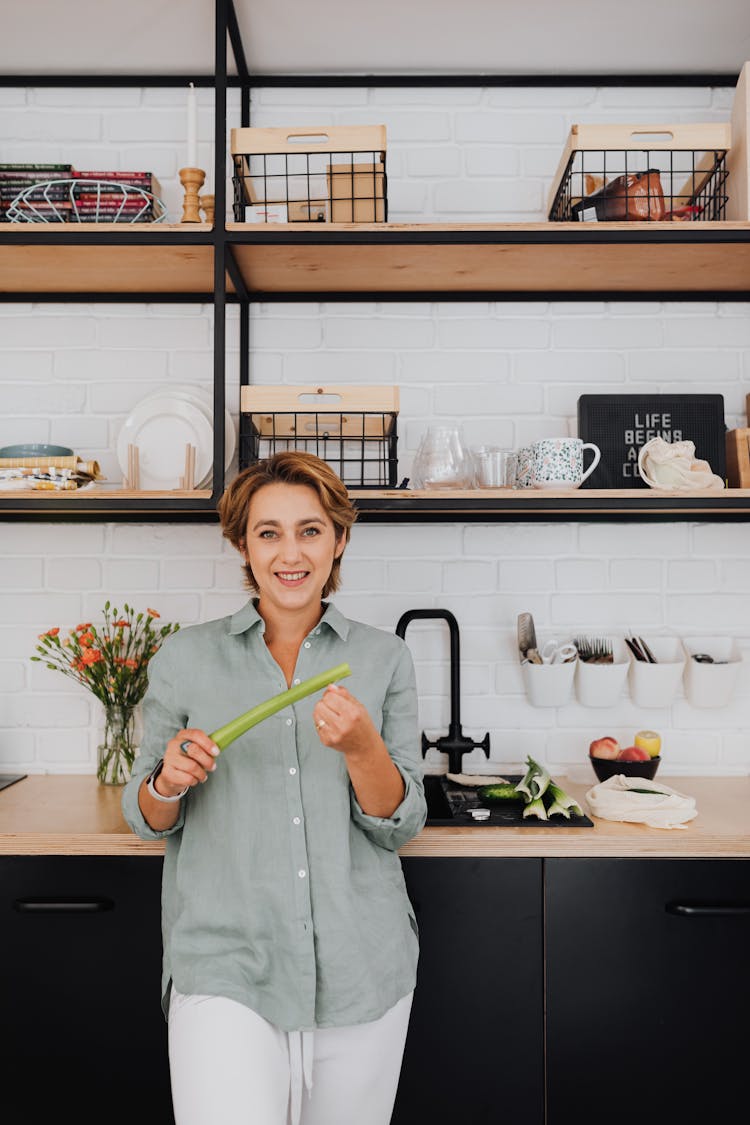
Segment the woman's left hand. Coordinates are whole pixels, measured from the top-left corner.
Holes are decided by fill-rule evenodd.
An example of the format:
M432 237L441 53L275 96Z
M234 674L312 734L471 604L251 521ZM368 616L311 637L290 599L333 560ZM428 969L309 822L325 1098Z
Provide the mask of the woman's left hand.
M313 709L313 719L320 739L322 743L347 755L365 754L378 747L382 741L367 710L362 703L345 688L339 685L330 685Z

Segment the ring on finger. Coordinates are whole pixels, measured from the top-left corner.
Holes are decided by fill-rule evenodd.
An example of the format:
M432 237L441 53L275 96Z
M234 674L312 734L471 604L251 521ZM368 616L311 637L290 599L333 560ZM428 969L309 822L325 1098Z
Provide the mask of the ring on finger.
M315 725L316 725L316 729L319 730L323 728L326 724L326 720L320 719L322 720L317 721Z
M189 756L189 748L193 743L189 740L183 740L179 745L179 749L184 755Z

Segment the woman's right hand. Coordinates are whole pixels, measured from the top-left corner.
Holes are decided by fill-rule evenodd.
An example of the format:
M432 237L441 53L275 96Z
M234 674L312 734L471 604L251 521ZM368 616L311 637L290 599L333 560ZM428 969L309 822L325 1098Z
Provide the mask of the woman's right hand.
M154 784L158 792L165 796L174 796L183 791L187 785L192 787L207 780L208 774L216 769L216 758L221 751L204 731L194 728L180 730L167 744L164 756L162 769Z

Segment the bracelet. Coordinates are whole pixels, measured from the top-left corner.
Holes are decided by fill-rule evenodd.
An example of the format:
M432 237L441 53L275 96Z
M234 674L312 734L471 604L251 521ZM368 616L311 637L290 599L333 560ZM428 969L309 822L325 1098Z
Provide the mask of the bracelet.
M190 786L186 786L181 792L173 796L166 796L159 793L155 787L154 782L161 772L165 761L161 758L147 778L147 788L149 792L156 800L166 803L173 803L179 801L186 795L189 790Z

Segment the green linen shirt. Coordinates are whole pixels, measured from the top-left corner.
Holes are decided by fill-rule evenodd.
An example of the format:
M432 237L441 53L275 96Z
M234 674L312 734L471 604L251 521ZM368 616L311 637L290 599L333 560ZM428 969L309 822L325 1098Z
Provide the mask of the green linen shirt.
M210 731L288 687L263 638L265 625L252 600L233 616L185 628L167 638L149 663L149 685L143 701L144 738L121 802L125 819L139 837L150 840L166 837L162 890L162 1009L167 1014L171 982L182 993L222 995L246 1005L284 1031L351 1025L377 1019L415 987L419 934L396 851L420 831L427 817L419 742L414 668L409 649L399 636L346 618L331 603L300 648L293 684L347 661L352 671L344 686L365 705L405 783L404 799L390 818L364 814L355 796L342 753L321 744L311 714L320 692L282 710L247 732L220 754L215 772L182 799L176 824L164 832L152 830L139 810L138 789L176 732L187 726Z

